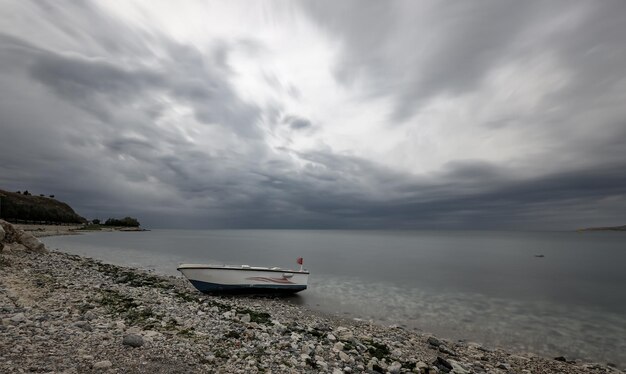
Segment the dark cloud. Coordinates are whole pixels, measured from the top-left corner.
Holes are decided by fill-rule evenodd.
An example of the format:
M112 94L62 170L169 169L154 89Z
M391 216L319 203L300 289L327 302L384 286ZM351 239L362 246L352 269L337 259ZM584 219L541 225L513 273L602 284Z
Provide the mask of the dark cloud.
M304 109L311 98L302 88L261 65L260 80L278 96L251 100L237 81L248 79L232 67L232 55L243 54L252 65L280 46L268 46L256 38L216 36L208 42L185 42L152 25L136 25L120 20L93 3L60 3L24 2L0 5L3 12L13 11L29 20L29 28L0 30L0 188L54 194L91 219L126 214L138 216L147 225L166 227L364 228L504 228L567 229L581 226L618 224L626 208L623 150L626 146L624 70L626 19L623 1L591 6L583 2L464 2L442 3L398 1L390 2L304 2L304 14L340 46L333 76L352 96L347 100L362 101L365 107L381 97L390 103L389 121L379 126L390 131L420 111L424 104L441 96L479 95L489 76L513 64L541 73L555 68L567 78L525 108L496 112L482 123L457 124L486 132L453 144L473 145L477 138L504 133L524 144L529 153L506 159L497 157L508 150L497 143L488 151L496 155L486 160L463 154L463 150L451 149L444 165L424 174L390 162L376 146L385 139L371 139L371 155L335 148L316 137L326 126L341 126L352 118L334 118L330 125ZM442 144L461 136L450 130L437 140Z
M579 104L571 95L590 100L624 75L619 62L626 57L625 26L623 15L626 11L626 5L620 1L609 1L597 7L583 1L555 2L549 3L534 1L482 1L470 3L460 1L443 3L435 2L396 1L389 3L370 1L343 2L340 6L331 1L303 2L306 12L333 37L342 40L345 47L336 68L336 75L339 81L349 85L358 80L366 81L364 95L392 96L397 105L390 120L395 122L408 119L416 113L432 98L445 94L454 96L474 91L494 69L513 62L533 67L535 57L547 54L556 57L564 70L576 75L576 81L554 101L574 107ZM545 106L555 107L556 103L551 102Z
M197 50L164 40L161 44L167 46L168 59L161 61L162 65L157 69L140 66L132 68L125 68L111 62L80 56L64 56L48 51L41 51L32 57L34 61L31 73L34 78L68 100L97 115L102 121L111 122L110 114L115 107L123 106L135 101L146 101L151 95L166 94L171 95L194 109L195 117L199 122L207 124L227 125L241 135L251 136L256 130L254 125L258 115L258 108L240 100L227 80L226 69L217 69L203 58ZM224 52L220 47L216 59L221 59Z
M290 116L286 116L283 120L283 123L287 124L291 129L296 130L300 130L310 128L312 127L311 121L305 118L289 115Z

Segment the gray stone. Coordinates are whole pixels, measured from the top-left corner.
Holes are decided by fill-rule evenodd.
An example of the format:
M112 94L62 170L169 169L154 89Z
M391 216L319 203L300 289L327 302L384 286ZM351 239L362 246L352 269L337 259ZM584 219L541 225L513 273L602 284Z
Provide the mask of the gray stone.
M509 370L511 369L511 365L506 363L498 363L496 366L497 368L505 370Z
M107 360L103 360L105 361L101 361L94 364L93 367L94 369L98 369L102 370L107 369L112 367L112 365L111 361Z
M416 363L415 367L416 369L421 371L422 370L428 369L429 365L421 361L420 361Z
M248 323L251 321L251 317L250 314L245 314L240 318L241 322Z
M73 325L82 329L86 331L92 331L92 328L90 324L86 321L77 321L79 322L75 322Z
M28 250L27 249L25 246L19 243L13 243L10 245L5 245L4 251L20 252Z
M140 347L144 344L144 340L143 339L140 335L134 334L129 334L124 336L123 341L123 345L127 345L133 347Z
M394 361L387 369L388 371L393 374L397 374L401 372L402 366L400 362Z
M434 362L433 363L434 365L438 367L444 371L448 372L452 370L453 368L452 364L449 361L442 357L438 356Z
M46 252L47 250L44 244L31 234L26 232L20 232L18 235L18 242L20 243L30 250L37 252Z
M0 242L4 240L5 239L5 235L6 235L5 231L1 225L0 226Z
M470 372L458 362L453 360L449 360L449 361L452 366L452 370L453 370L455 374L469 374Z
M341 340L346 341L352 339L354 336L352 332L348 329L344 327L338 327L335 332L336 332L338 339Z
M349 362L350 360L350 359L349 355L342 351L340 353L339 351L339 356L341 360L341 361L345 362Z
M427 343L433 346L437 347L441 345L442 343L440 340L433 336L432 336L427 339Z
M24 314L25 313L17 313L17 314L11 317L10 320L13 322L18 323L23 322L27 319L26 318Z
M454 356L456 356L456 353L450 349L446 346L444 345L440 345L438 348L439 351L446 354Z

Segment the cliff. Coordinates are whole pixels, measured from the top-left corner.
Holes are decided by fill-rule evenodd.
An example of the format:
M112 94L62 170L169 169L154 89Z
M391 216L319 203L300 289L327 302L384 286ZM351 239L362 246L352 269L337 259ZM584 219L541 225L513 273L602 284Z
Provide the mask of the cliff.
M6 191L0 189L0 218L9 221L17 222L18 221L56 223L83 223L87 220L80 216L67 204L51 197L27 195Z

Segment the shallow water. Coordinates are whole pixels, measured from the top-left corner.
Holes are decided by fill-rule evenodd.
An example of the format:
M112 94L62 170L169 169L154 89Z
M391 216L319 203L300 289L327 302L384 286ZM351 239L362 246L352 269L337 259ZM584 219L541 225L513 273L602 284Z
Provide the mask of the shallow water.
M622 367L626 366L626 234L613 232L589 232L394 231L233 230L156 230L148 232L118 232L42 238L49 247L118 264L152 269L161 273L178 275L176 267L179 262L242 264L297 268L296 257L304 257L306 267L311 271L309 289L288 300L327 312L413 328L451 338L463 338L487 344L547 355L615 363Z

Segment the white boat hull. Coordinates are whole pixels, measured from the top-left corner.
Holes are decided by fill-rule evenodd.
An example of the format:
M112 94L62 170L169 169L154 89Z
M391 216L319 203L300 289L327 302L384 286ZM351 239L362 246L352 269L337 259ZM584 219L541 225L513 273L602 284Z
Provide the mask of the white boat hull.
M294 293L307 289L309 271L298 271L275 268L267 268L243 266L219 266L195 264L181 264L178 269L198 290L204 293Z

